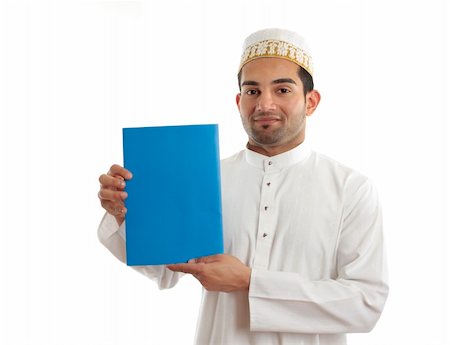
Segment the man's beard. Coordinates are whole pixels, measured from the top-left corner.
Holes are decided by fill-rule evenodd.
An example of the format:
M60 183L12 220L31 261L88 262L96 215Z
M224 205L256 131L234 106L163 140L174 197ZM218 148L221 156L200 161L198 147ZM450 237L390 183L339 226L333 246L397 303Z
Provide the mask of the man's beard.
M274 146L283 144L293 139L304 128L305 118L305 114L300 114L301 117L300 122L292 123L290 127L288 126L286 117L287 116L261 113L259 114L253 115L249 118L243 121L244 128L251 139L253 141L257 144L262 145ZM269 124L265 125L258 125L255 121L255 119L265 118L263 117L275 117L280 121L273 125ZM277 128L270 128L275 126Z
M258 129L253 126L249 127L250 132L250 136L254 142L263 145L273 145L282 142L286 134L287 130L285 126L282 126L272 130L270 129L271 125L265 125Z

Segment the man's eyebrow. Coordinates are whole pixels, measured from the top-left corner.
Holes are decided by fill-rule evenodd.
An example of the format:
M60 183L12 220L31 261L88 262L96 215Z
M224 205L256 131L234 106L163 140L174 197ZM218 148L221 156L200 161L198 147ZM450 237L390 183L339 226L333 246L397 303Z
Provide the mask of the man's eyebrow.
M281 79L277 79L273 81L272 80L272 84L276 84L289 83L296 85L298 84L292 79L290 78L279 78Z
M243 81L241 85L242 86L246 85L253 86L258 86L259 84L258 82L254 81Z
M296 85L298 84L291 78L280 78L275 80L274 80L270 83L273 84L277 84L290 83ZM249 80L250 81L243 81L241 85L242 86L246 86L244 85L251 86L258 86L260 85L258 82Z

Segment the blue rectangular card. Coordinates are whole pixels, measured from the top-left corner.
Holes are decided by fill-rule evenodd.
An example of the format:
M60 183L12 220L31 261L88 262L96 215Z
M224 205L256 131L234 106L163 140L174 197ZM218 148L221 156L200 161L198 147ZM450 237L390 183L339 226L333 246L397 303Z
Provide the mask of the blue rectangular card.
M147 127L137 128L123 128L124 167L132 172L133 178L128 181L125 189L128 194L125 204L127 208L126 221L126 242L127 262L128 266L141 265L155 265L185 262L192 258L223 253L222 217L219 150L217 125L188 125L182 126Z

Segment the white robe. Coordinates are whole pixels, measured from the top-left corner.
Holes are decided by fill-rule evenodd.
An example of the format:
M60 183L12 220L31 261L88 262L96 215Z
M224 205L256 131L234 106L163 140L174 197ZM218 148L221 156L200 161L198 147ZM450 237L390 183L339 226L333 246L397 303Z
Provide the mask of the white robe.
M387 276L383 242L381 210L375 190L367 178L329 158L314 152L304 144L274 157L263 156L247 149L221 162L224 241L225 252L235 256L252 268L249 292L220 293L204 291L197 329L196 344L227 345L268 344L338 345L346 344L346 332L369 332L378 320L388 294ZM120 261L125 261L124 225L119 228L113 216L106 215L99 227L99 239ZM181 274L172 272L163 266L148 266L135 268L158 283L159 288L170 288L176 284Z

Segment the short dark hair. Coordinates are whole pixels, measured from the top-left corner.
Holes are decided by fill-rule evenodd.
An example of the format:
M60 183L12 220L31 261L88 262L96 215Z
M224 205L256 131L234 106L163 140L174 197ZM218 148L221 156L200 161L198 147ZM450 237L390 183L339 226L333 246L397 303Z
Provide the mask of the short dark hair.
M304 96L306 96L306 94L314 89L314 84L313 79L311 75L307 70L300 66L299 65L298 71L298 75L301 81L302 81L304 92ZM241 81L242 69L241 69L238 74L238 78L239 90L241 90Z

